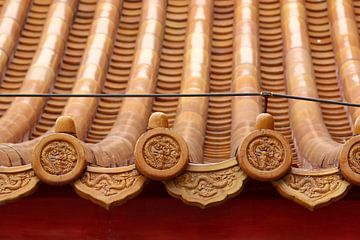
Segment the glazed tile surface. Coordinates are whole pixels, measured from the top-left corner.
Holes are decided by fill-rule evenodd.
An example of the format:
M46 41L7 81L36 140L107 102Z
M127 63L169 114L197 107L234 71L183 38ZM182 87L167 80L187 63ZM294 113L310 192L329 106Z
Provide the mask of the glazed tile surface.
M268 92L360 103L360 0L151 0L147 1L129 0L7 0L0 2L0 93L102 93L106 94L117 93L181 93ZM275 139L272 143L273 152L264 146L274 137L280 136L288 143L285 147L291 154L292 167L275 179L274 184L281 194L311 209L340 198L345 194L350 182L356 185L360 159L355 151L357 141L352 141L353 146L346 146L360 131L360 108L279 98L270 98L266 109L272 118L256 119L264 111L264 99L260 97L224 97L164 98L126 98L106 97L98 98L54 97L46 98L0 97L0 172L18 174L25 165L35 185L34 174L28 168L34 159L37 147L50 136L72 135L83 152L76 157L86 159L88 169L72 182L80 195L107 208L122 203L140 192L146 179L136 166L135 146L140 137L153 130L174 133L186 142L188 167L173 175L172 179L163 179L169 193L187 203L203 207L219 203L240 192L248 176L235 163L243 160L238 149L248 141L247 136L273 123L275 128L262 131L267 137L256 150L255 158L275 158L282 153ZM162 139L149 150L155 159L177 159L178 148L169 140ZM148 127L149 118L153 112L165 112L166 118L154 118L154 126ZM63 116L69 116L64 125L73 124L76 129L71 133L56 120ZM11 193L10 199L23 196L24 188ZM349 161L349 170L343 170L339 157ZM98 193L115 189L112 197ZM315 191L318 198L314 199L307 193ZM354 179L348 175L346 171L355 171ZM73 138L58 137L64 141ZM52 158L60 157L57 151ZM171 153L165 151L170 145ZM0 194L0 199L8 199Z

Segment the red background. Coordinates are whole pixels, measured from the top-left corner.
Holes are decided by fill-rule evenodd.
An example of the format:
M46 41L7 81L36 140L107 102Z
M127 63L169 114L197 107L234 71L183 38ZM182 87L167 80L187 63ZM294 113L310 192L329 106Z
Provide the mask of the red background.
M250 180L246 185L242 193L219 206L209 208L205 210L183 204L180 200L173 198L167 194L162 184L153 182L146 186L142 194L123 205L112 209L108 211L90 202L79 197L70 186L60 187L54 187L43 185L31 196L6 205L0 206L0 239L60 239L185 239L325 239L360 239L359 219L360 215L360 188L353 187L345 198L330 205L312 212L286 199L282 198L270 184L258 183Z

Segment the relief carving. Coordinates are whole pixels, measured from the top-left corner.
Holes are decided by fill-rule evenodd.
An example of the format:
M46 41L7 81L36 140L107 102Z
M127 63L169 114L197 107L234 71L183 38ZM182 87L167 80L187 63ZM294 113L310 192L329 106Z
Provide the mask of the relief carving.
M0 195L3 194L9 194L13 192L22 188L31 182L32 179L35 175L33 171L28 171L24 172L7 174L4 173L0 174Z
M286 176L281 180L273 182L274 185L281 194L285 197L298 203L311 210L326 205L331 202L339 199L345 195L350 185L339 172L338 168L320 170L313 172L302 169L293 168L291 173Z
M339 163L341 172L343 177L348 181L354 184L359 186L360 184L360 135L356 135L351 138L343 145L339 155Z
M77 154L75 148L69 143L65 141L61 141L57 140L58 141L53 141L47 144L43 149L41 153L40 162L44 170L48 173L54 175L63 175L69 172L75 168L77 161Z
M355 173L360 174L360 144L354 144L350 149L348 157L349 165L350 167Z
M190 165L184 173L174 179L164 182L169 193L173 196L181 199L188 204L197 206L202 208L219 204L229 198L240 192L247 177L245 173L240 168L235 158L221 163L204 165Z
M218 194L220 189L221 190L232 187L236 178L236 174L240 171L240 167L234 165L234 167L227 169L214 172L199 173L193 172L187 172L178 177L173 181L175 186L184 188L188 190L191 194L196 195L203 198L207 198L212 197Z
M340 175L337 174L325 176L306 176L289 174L289 175L285 177L285 180L288 185L295 190L296 190L310 198L320 198L327 194L327 193L331 192L335 190L339 187L341 179Z
M111 196L117 194L123 190L132 187L136 181L139 176L138 170L131 170L133 171L126 172L109 174L105 173L85 172L85 174L81 177L80 181L88 187L94 189L100 193L105 196Z
M45 183L52 185L63 185L74 182L76 180L82 175L86 167L87 163L85 155L87 148L83 143L71 134L63 133L53 133L55 134L50 134L42 138L36 145L33 151L31 162L33 170L38 178Z
M272 181L280 179L289 171L292 162L291 151L291 147L286 139L279 133L270 129L260 129L252 132L244 138L239 148L237 157L241 168L248 176L259 181Z
M277 139L271 136L264 135L258 137L254 139L248 144L247 151L247 158L251 165L257 169L264 171L270 171L275 169L279 167L284 160L284 148L281 142Z
M123 203L139 194L141 192L147 178L139 174L134 165L131 165L126 167L110 168L92 167L88 167L86 172L74 183L74 187L77 193L84 198L88 199L97 204L107 209Z
M161 181L168 180L174 178L184 171L189 161L189 156L187 144L181 136L172 130L164 127L158 127L154 129L151 129L140 136L135 146L134 157L135 155L135 164L138 171L149 179ZM155 123L151 123L150 125L155 125Z
M169 135L157 135L147 140L143 148L143 153L144 159L148 165L156 169L162 170L171 168L176 165L179 161L180 157L180 146L178 142Z

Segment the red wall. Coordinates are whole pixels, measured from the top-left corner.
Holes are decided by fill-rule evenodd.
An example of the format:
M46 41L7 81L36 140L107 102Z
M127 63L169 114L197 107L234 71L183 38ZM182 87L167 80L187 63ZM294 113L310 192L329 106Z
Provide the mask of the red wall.
M243 192L238 196L221 205L203 210L183 204L180 200L169 197L161 183L150 183L141 195L125 204L108 211L77 196L73 189L69 186L63 187L53 187L41 185L35 194L14 203L0 206L0 239L39 239L39 237L57 239L122 239L194 239L265 239L325 239L359 239L360 235L359 219L360 215L360 188L353 187L345 198L324 208L312 212L288 200L284 199L268 184L248 182Z

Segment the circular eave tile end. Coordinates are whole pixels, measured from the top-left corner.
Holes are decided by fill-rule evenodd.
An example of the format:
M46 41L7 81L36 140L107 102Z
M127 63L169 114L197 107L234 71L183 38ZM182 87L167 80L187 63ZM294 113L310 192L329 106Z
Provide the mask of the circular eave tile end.
M40 142L36 145L32 155L32 166L37 177L44 182L51 185L64 185L72 182L78 179L85 169L87 164L85 157L85 150L81 142L76 138L70 135L61 133L54 133L56 134L49 135L40 140Z
M340 169L345 179L352 183L356 185L360 185L360 134L359 136L355 136L350 139L344 144L340 153Z
M245 137L240 146L238 152L238 159L240 166L245 173L252 178L261 181L272 181L277 180L284 176L289 171L292 162L291 153L291 147L285 138L280 134L273 130L267 129L262 129L260 130L256 130Z
M158 128L147 131L138 140L135 147L135 164L139 172L148 178L154 180L158 180L162 181L171 179L182 173L188 165L189 157L188 148L186 143L180 135L166 128Z

